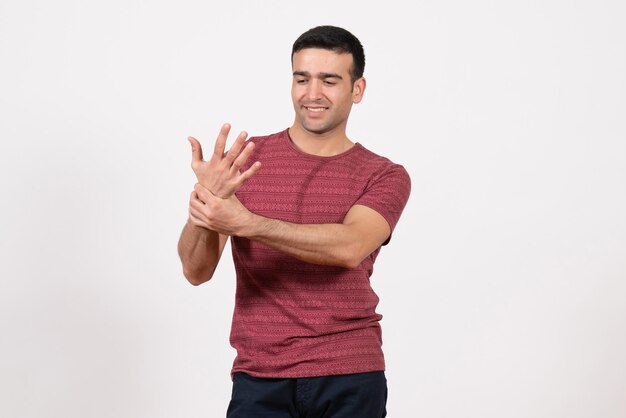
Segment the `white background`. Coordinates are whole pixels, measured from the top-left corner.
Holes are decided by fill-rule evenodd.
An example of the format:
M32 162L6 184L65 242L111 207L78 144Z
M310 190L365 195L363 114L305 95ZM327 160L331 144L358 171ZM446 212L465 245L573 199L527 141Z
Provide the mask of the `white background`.
M212 281L195 289L183 279L175 247L186 216L188 195L194 183L186 135L195 135L210 147L222 122L255 135L277 132L292 124L290 93L290 45L304 30L323 23L344 26L358 36L366 47L368 88L363 102L352 110L349 137L405 166L413 178L412 196L390 245L382 250L372 282L379 295L388 371L390 417L624 418L626 411L626 10L623 1L563 1L269 2L29 1L0 1L0 416L10 418L223 417L230 395L229 371L235 354L227 343L234 298L234 271L227 255Z

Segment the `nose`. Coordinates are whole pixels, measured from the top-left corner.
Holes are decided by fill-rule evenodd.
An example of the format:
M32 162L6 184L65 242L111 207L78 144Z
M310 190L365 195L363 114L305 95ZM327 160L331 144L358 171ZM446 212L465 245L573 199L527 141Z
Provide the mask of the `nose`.
M312 101L316 101L321 100L322 96L321 89L321 84L319 80L313 79L307 84L307 98Z

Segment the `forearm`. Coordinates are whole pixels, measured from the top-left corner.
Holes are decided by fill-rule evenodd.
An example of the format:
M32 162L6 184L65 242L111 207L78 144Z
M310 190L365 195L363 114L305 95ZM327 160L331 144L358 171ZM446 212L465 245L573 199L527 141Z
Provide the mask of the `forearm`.
M371 252L358 237L354 230L349 225L339 224L296 224L254 215L247 234L247 238L257 241L303 261L314 264L330 265L348 268L355 268Z
M179 240L178 247L178 252L182 263L184 275L191 284L198 285L210 280L220 259L223 248L223 240L218 233L192 224L189 221L184 227Z

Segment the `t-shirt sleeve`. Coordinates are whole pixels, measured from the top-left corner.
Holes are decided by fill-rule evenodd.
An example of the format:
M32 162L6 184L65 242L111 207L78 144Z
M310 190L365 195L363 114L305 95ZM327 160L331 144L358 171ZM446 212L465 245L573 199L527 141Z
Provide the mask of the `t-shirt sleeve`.
M410 194L411 184L410 178L403 166L396 164L392 164L370 183L365 191L354 204L359 205L363 205L375 210L385 218L389 224L391 231L390 235L383 245L387 244L407 202Z

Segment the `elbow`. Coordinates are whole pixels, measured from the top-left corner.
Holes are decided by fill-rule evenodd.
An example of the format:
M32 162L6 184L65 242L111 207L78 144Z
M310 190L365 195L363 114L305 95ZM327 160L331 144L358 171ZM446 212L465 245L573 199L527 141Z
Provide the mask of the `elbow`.
M365 257L357 256L351 258L347 260L345 266L350 269L354 269L360 266L363 261Z
M185 277L190 284L194 286L198 286L210 280L213 275L213 271L207 273L207 272L192 271L187 269L183 269L183 273Z
M195 286L199 286L209 280L208 279L206 280L194 278L188 277L186 276L188 282L195 287Z
M347 269L354 269L358 267L361 263L362 260L358 260L354 258L350 259L342 260L340 266Z
M338 266L349 269L354 269L360 266L363 261L367 255L364 255L360 248L352 248L347 250L343 253L338 261Z

